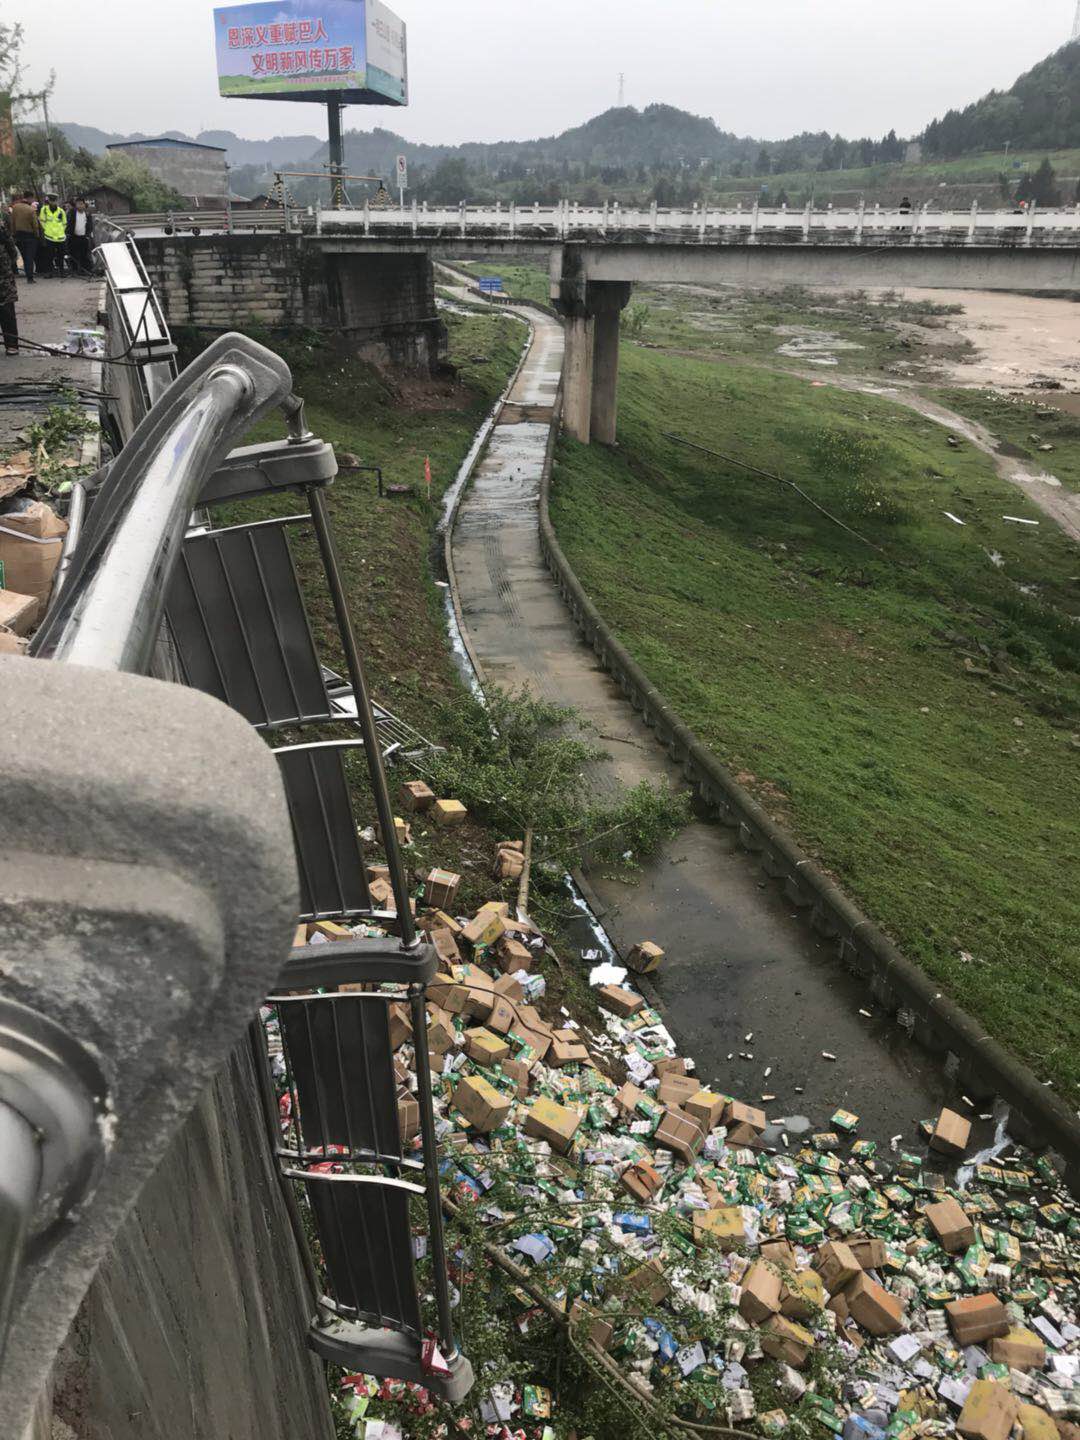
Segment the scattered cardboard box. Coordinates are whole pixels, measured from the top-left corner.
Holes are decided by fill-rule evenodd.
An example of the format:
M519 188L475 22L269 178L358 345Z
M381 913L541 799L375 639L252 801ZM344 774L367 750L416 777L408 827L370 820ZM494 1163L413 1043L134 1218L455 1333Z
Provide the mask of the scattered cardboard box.
M781 1310L782 1282L780 1272L760 1260L753 1264L741 1283L742 1291L739 1301L739 1314L752 1324L762 1324Z
M787 1317L798 1320L811 1318L815 1312L825 1307L827 1297L821 1277L814 1269L785 1273L781 1297L781 1313Z
M1002 1385L990 1379L975 1380L969 1392L956 1424L957 1432L967 1440L1007 1440L1018 1415L1019 1405L1014 1396Z
M619 985L610 985L597 988L595 994L600 1008L623 1018L628 1018L638 1013L644 1006L645 1002L643 997Z
M884 1242L878 1237L849 1237L846 1242L863 1270L879 1270L886 1264L887 1254Z
M545 1140L558 1152L564 1154L568 1153L581 1120L580 1112L541 1095L528 1108L524 1125L524 1133L528 1136Z
M691 1163L704 1145L704 1133L696 1121L684 1112L668 1105L652 1139L655 1143L669 1149L687 1163Z
M475 1131L486 1134L502 1125L509 1115L513 1107L513 1102L502 1094L482 1076L470 1076L460 1080L453 1091L453 1105Z
M38 499L23 504L21 509L0 515L0 570L3 574L3 584L9 590L34 600L32 623L40 619L49 596L68 526L48 505Z
M700 1088L698 1081L688 1076L671 1073L661 1077L657 1093L657 1098L661 1104L682 1107L685 1101L696 1094Z
M461 880L460 874L439 868L433 868L425 878L424 898L426 904L440 909L453 906Z
M0 590L0 625L14 633L17 637L27 634L38 618L39 602L36 596L30 595L5 588Z
M491 1065L507 1057L510 1053L510 1046L502 1037L483 1027L475 1027L464 1032L466 1054L478 1063L486 1065Z
M666 954L661 948L651 941L643 941L633 946L626 958L626 967L638 974L647 974L656 970Z
M408 1091L403 1091L398 1093L397 1104L400 1137L403 1146L420 1133L420 1112L418 1100Z
M726 1104L725 1097L704 1088L698 1088L683 1101L683 1107L689 1115L697 1121L707 1133L714 1129L721 1123Z
M1066 1433L1056 1420L1045 1411L1034 1405L1020 1403L1018 1407L1017 1418L1022 1429L1023 1440L1065 1440Z
M720 1206L706 1210L694 1209L692 1217L694 1238L698 1245L712 1240L725 1252L745 1245L747 1239L744 1219L740 1206Z
M624 1189L642 1204L648 1204L663 1186L663 1178L659 1171L647 1161L643 1160L630 1165L621 1174L619 1182Z
M499 939L495 948L495 956L500 969L505 973L516 973L520 971L531 972L533 963L533 953L526 945L504 933Z
M801 1369L806 1363L815 1342L812 1334L802 1326L778 1314L774 1314L761 1330L761 1349L768 1355L795 1369Z
M500 1069L516 1084L516 1097L520 1100L526 1098L529 1089L530 1077L530 1067L525 1061L508 1057L500 1062Z
M944 1308L951 1330L958 1344L962 1346L981 1344L996 1337L1004 1337L1008 1335L1010 1327L1008 1316L1004 1305L998 1297L989 1293L964 1297L946 1304Z
M1004 1336L993 1337L990 1342L989 1353L992 1362L1005 1364L1016 1370L1042 1370L1046 1362L1046 1349L1040 1337L1030 1330L1022 1327L1014 1327Z
M958 1202L950 1196L926 1207L926 1218L945 1252L953 1253L967 1249L975 1240L974 1224Z
M413 1030L407 1007L400 1003L391 1003L388 1007L389 1032L391 1048L396 1051L403 1044L412 1037Z
M430 812L435 825L445 828L463 823L467 816L467 809L462 803L454 799L437 799L430 808Z
M405 782L402 786L399 793L400 802L403 808L412 813L424 812L434 805L436 797L426 782L419 780Z
M863 1273L857 1257L848 1245L842 1242L829 1242L820 1247L813 1261L813 1267L821 1276L825 1288L832 1294L844 1289L848 1284Z
M0 654L24 654L27 648L28 642L24 636L17 635L14 630L0 624Z
M844 1290L844 1296L850 1316L864 1329L874 1336L879 1337L900 1333L903 1329L904 1306L900 1297L888 1291L860 1269L856 1277Z
M971 1122L964 1117L947 1108L943 1108L935 1124L928 1143L932 1149L953 1156L963 1156L970 1138Z

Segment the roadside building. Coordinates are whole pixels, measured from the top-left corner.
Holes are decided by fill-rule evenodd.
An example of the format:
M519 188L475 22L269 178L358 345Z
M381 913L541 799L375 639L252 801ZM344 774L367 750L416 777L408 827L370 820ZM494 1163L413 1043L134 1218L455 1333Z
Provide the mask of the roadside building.
M118 142L106 146L109 152L126 155L145 164L154 176L178 191L193 208L222 208L229 192L226 150L222 147L205 145L169 137L159 137L145 140Z
M102 184L85 191L85 198L97 214L131 214L134 209L134 203L131 196L109 185Z

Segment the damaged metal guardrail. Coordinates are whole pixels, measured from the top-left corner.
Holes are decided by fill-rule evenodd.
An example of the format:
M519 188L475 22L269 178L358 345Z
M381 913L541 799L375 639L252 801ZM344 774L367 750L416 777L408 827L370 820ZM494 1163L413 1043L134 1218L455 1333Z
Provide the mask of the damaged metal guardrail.
M298 912L295 835L274 756L242 715L195 689L148 678L153 670L176 674L162 615L193 508L243 432L275 407L285 409L296 445L309 441L286 363L245 336L223 335L153 403L121 452L81 501L59 588L26 657L0 656L0 770L7 863L0 902L0 1440L24 1435L85 1293L129 1211L201 1092L248 1028L286 962ZM406 969L410 1000L422 995L426 955L415 939L375 728L353 640L353 687L400 920L400 940L383 943ZM437 1281L440 1343L455 1363L453 1387L471 1384L471 1372L453 1344L444 1267ZM389 1347L386 1374L418 1369L420 1332L414 1307L404 1309L416 1354ZM436 1172L429 1094L423 1119L426 1177ZM363 1358L363 1331L343 1347L344 1364ZM377 980L354 955L355 979ZM441 1228L432 1250L442 1260Z

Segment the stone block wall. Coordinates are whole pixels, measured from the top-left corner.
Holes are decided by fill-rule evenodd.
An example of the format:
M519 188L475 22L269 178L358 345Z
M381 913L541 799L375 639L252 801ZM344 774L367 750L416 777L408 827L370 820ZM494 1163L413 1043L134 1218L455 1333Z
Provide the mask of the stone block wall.
M433 271L429 257L422 253L327 252L317 236L275 235L182 235L139 239L139 249L170 326L214 332L241 330L253 323L274 332L307 329L323 333L348 352L381 365L430 370L437 364L445 345L445 330L435 308Z

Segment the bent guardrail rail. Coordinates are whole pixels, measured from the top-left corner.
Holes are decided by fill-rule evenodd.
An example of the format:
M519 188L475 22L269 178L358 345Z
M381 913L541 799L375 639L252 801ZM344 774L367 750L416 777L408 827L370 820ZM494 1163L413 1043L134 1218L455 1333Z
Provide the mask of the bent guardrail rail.
M207 1082L243 1034L288 950L296 903L296 878L288 819L273 759L242 719L203 695L147 678L160 625L162 594L195 496L241 431L292 390L287 365L254 343L232 335L175 384L117 460L86 521L62 588L27 656L0 658L0 719L7 861L0 904L3 939L0 987L0 1340L8 1339L0 1370L0 1435L21 1436L89 1284L135 1199Z
M85 1294L140 1194L208 1083L241 1041L286 961L298 912L295 839L275 758L242 715L199 691L149 678L153 667L175 677L161 618L192 510L244 431L275 406L284 410L298 461L314 446L283 360L241 335L225 335L170 385L141 421L118 456L81 495L60 584L26 657L0 656L0 766L7 865L0 900L0 1440L22 1440L48 1389L50 1373ZM415 937L379 751L354 644L357 707L398 904L400 965L422 968L428 956ZM454 1345L444 1264L437 1279L440 1342L457 1362L453 1385L467 1387L472 1373ZM430 1087L420 1098L429 1207L440 1225ZM408 983L409 1001L423 1018L423 975ZM404 1361L401 1347L387 1357L391 1367ZM442 1262L441 1228L432 1243ZM403 1356L419 1376L418 1355Z

